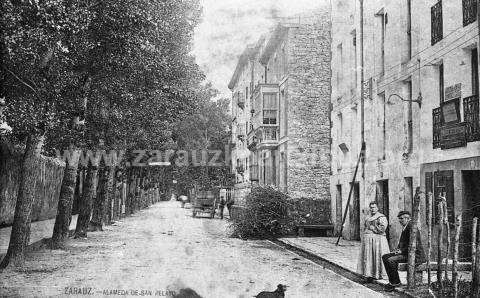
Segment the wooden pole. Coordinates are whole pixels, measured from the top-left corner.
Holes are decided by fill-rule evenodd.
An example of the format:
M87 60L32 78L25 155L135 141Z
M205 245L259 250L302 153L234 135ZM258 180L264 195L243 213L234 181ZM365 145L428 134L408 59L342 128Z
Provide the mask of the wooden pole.
M461 214L456 217L455 230L455 235L453 253L453 262L452 275L454 290L454 297L457 298L458 296L458 278L457 265L458 261L459 243L460 235L462 220L462 216Z
M361 151L357 162L350 189L349 194L344 213L342 221L342 225L341 225L338 237L336 244L337 247L342 236L344 225L346 218L350 202L354 187L360 161L362 160L365 148L365 143L362 143Z
M444 193L442 198L443 204L444 217L444 222L446 230L447 244L446 248L445 269L445 280L449 281L448 270L448 265L449 257L451 254L451 247L450 228L448 216L448 211L445 193Z
M430 290L431 280L431 270L430 266L431 260L430 261L432 246L432 219L433 195L430 191L427 196L427 227L428 229L427 234L428 232L427 239L428 243L427 260L427 271L428 283L428 287Z
M472 296L470 297L480 297L480 249L478 249L478 248L480 244L480 237L477 237L476 248L477 246L475 257L475 266L472 270L472 276L473 274L472 283Z
M443 208L443 204L441 201L438 203L438 207L437 211L439 220L438 228L437 249L437 281L439 285L440 291L444 292L443 291L442 272L442 253L443 231Z
M479 244L480 237L477 237L477 233L476 232L478 227L477 224L477 219L476 216L473 220L474 226L473 225L473 229L475 232L474 236L473 234L473 239L475 239L475 243L472 243L476 246L472 248L472 254L474 251L474 255L471 257L474 259L474 263L472 263L472 297L479 297L480 293L480 261L479 263L480 257L480 249L478 249Z
M408 253L407 279L407 284L409 289L415 288L415 256L417 244L417 235L419 223L420 199L421 192L419 187L417 187L414 198L413 215L410 235Z
M477 223L478 219L476 216L474 219L473 217L472 228L472 274L473 272L473 268L475 268L476 258L476 253L477 247L476 247L477 229Z

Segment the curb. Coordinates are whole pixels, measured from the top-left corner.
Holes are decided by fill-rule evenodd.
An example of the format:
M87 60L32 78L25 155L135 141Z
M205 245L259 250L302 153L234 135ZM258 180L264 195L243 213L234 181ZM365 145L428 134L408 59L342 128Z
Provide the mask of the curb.
M332 267L342 271L346 271L360 279L364 279L361 275L356 272L349 269L341 266L329 260L324 258L304 249L283 241L279 239L273 240L267 240L270 242L286 249L295 253L300 252L307 256L302 256L318 264L318 263L311 259L317 259L324 263L326 263ZM408 297L413 298L418 297L413 295L404 289L400 288L395 288L394 293L402 294ZM371 283L384 288L386 285L375 280ZM340 273L334 271L334 272L347 278L354 282L358 283L357 281L350 278ZM325 267L323 268L330 269Z

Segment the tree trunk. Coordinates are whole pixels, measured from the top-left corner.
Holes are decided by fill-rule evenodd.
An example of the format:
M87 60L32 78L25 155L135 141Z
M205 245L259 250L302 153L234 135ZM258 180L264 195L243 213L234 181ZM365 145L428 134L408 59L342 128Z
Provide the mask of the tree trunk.
M106 186L108 178L108 171L106 167L100 169L98 177L98 184L96 198L94 202L93 209L93 213L92 218L90 222L90 231L103 231L103 222L106 199L106 192L107 186Z
M44 139L44 136L38 135L30 135L27 139L26 147L22 162L22 167L15 209L14 218L8 250L6 255L0 264L0 268L4 268L8 266L23 266L26 247L29 243L31 216L32 207L35 197L34 191L35 187L37 165Z
M114 185L114 183L115 167L109 166L111 167L107 167L107 171L108 173L107 177L106 188L105 199L106 207L104 210L104 222L108 225L112 224L113 216L112 217L113 209Z
M52 237L51 246L54 249L60 248L64 247L65 242L68 238L69 234L69 230L72 208L76 184L77 180L78 164L80 152L76 150L71 153L71 159L66 161L67 163L64 170L64 176L62 182L59 198L55 223Z
M132 184L133 177L132 168L128 168L127 170L126 185L126 189L125 208L125 212L124 216L127 216L131 214L131 194L133 183Z
M75 234L75 238L82 237L87 237L88 226L89 224L92 211L92 205L94 196L95 198L96 188L96 183L98 172L98 167L90 165L87 171L87 175L79 206L79 213L77 221L76 229Z

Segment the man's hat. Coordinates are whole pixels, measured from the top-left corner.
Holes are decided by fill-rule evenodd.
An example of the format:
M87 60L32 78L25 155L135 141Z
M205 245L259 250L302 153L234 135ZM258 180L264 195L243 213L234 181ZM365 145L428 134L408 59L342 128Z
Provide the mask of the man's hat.
M411 216L410 212L408 211L400 211L397 216L399 218L404 215L408 215Z

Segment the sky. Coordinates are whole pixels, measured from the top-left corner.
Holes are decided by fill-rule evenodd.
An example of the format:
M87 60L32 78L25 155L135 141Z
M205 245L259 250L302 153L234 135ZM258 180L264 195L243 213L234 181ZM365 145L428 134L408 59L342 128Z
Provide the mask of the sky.
M219 96L228 98L232 95L227 86L234 71L238 57L248 44L255 43L261 35L268 32L273 26L278 18L287 17L319 8L320 3L328 0L200 0L203 7L203 15L202 20L195 30L193 53L196 57L197 62L205 73L207 82L211 82L216 89L220 92Z

